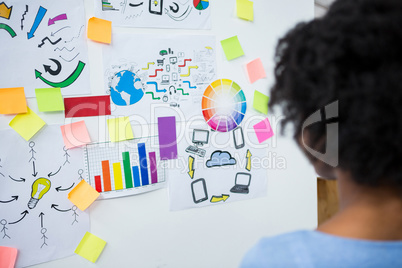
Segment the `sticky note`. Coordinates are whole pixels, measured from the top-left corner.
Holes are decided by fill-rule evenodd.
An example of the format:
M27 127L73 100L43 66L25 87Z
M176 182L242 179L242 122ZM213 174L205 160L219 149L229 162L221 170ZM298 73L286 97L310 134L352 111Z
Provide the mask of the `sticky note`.
M98 198L100 194L84 180L80 180L82 181L76 185L68 194L68 199L81 210L84 211L90 205Z
M239 57L243 55L244 55L244 53L237 36L233 36L233 37L228 38L221 41L221 45L223 49L226 56L227 60L231 60Z
M88 232L86 232L86 233L75 250L74 252L79 255L94 263L95 263L98 258L102 252L106 244L106 241Z
M268 107L269 97L263 94L256 90L255 89L253 103L253 108L258 111L264 114L267 114L268 112Z
M237 15L238 17L246 20L253 21L254 17L253 4L253 2L246 0L237 0L236 3L236 7Z
M261 143L270 138L274 135L274 134L269 121L268 118L267 118L254 125L253 127L257 137L257 138L260 144Z
M18 87L16 88L0 88L0 114L13 114L26 113L28 108L27 107L26 99L25 97L24 88L22 87Z
M65 114L65 118L80 117L100 116L105 115L111 115L110 100L110 95L104 95L100 96L78 97L68 98L64 98Z
M115 142L127 140L132 139L134 138L133 133L130 122L128 117L119 117L117 118L108 119L107 121L110 139L110 141Z
M43 112L62 111L64 110L64 103L60 88L37 88L39 89L35 89L36 97L39 111Z
M88 28L87 35L89 39L99 42L111 44L112 25L112 22L107 20L100 19L95 17L93 17L89 19L88 24Z
M266 75L262 62L260 58L258 58L250 62L246 65L248 76L251 84L258 80L266 77Z
M15 248L0 246L0 267L3 268L14 268L17 256L18 250Z
M19 114L14 117L9 124L9 125L27 141L33 137L46 123L35 113L28 107L27 106L28 111L24 114Z
M91 141L85 122L86 121L78 121L80 122L76 122L66 125L60 126L64 143L67 149L71 149L72 148L81 146L90 143Z
M176 123L175 116L169 117L158 117L158 131L159 143L160 159L162 160L177 159L177 152Z

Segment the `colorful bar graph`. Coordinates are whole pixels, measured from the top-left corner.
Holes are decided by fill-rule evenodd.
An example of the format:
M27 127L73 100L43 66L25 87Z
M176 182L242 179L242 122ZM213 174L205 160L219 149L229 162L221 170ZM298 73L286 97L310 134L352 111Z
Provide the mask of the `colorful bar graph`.
M143 186L145 185L149 185L148 167L146 153L145 143L138 143L138 151L140 163L140 167L142 184Z
M138 166L133 166L132 168L134 180L134 187L138 187L141 186L140 179L140 175Z
M129 152L124 152L122 153L123 159L123 163L125 180L126 188L133 188L133 182L131 170L130 161L130 156Z
M151 174L151 183L153 184L158 182L157 169L157 165L155 152L150 152L149 155L150 164Z
M119 163L113 163L113 170L114 176L115 190L119 190L123 189L123 181L121 169L121 164Z
M103 175L104 189L105 193L107 191L111 191L111 184L110 171L109 162L107 159L106 161L102 161L102 171Z
M102 192L101 177L100 175L96 176L95 177L95 187L96 191L100 193L101 192Z

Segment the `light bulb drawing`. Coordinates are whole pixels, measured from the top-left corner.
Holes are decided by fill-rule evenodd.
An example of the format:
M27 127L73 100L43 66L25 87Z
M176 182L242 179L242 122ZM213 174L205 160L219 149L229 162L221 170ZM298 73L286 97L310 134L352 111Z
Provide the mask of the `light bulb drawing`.
M49 191L51 184L50 180L49 180L45 178L40 178L36 180L35 180L33 184L32 185L32 190L31 197L28 203L28 208L32 209L35 208L38 202L43 196L45 194Z

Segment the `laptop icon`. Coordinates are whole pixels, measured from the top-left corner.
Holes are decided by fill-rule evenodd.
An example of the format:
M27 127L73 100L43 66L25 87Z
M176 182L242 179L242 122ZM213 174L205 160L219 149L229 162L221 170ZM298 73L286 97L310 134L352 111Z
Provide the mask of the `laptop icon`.
M251 179L251 174L240 172L236 174L235 180L235 184L230 190L230 192L234 193L247 194L249 193L249 187Z

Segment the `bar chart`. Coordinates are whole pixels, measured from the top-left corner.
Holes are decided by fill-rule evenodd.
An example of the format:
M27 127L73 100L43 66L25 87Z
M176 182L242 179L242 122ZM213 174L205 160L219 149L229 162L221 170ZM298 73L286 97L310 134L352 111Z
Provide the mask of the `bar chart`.
M157 144L157 136L144 139L135 139L127 141L115 143L108 142L88 144L84 149L88 183L100 193L102 198L110 198L141 193L158 189L164 187L166 182L166 175L164 164L167 161L160 161L159 152L159 148L154 144Z

